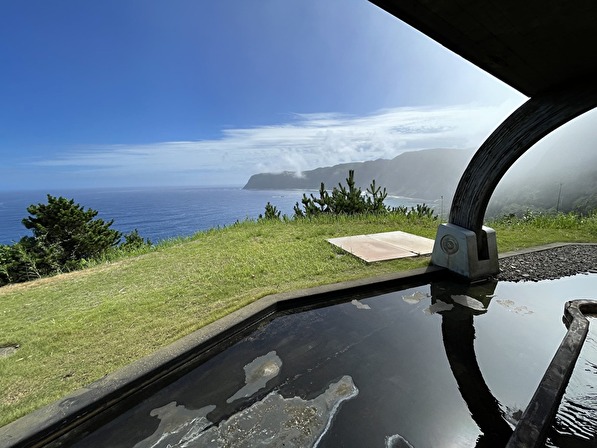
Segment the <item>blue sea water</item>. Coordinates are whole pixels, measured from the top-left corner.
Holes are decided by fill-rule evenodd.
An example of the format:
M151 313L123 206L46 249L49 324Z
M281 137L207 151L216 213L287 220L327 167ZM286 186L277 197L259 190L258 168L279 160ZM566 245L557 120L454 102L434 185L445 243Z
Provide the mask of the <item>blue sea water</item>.
M303 191L283 190L244 190L240 187L156 187L154 188L126 188L7 192L0 192L0 244L12 244L22 237L30 234L20 221L28 215L26 209L30 204L47 203L46 194L66 197L85 207L97 210L100 218L107 220L114 219L113 228L125 233L137 229L141 235L155 243L169 238L192 235L199 231L228 225L247 219L255 219L264 212L265 204L269 201L283 213L292 216L294 204L302 198ZM421 201L407 198L387 198L386 203L393 206L402 205L411 206Z

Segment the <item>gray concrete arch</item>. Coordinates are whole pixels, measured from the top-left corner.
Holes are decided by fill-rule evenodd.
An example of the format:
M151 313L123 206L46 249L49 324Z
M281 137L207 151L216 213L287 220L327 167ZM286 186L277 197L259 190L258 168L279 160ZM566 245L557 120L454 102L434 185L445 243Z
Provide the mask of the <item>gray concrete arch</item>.
M496 274L499 269L497 259L497 246L495 240L495 232L483 226L483 220L490 199L499 182L508 170L527 150L544 137L573 119L597 106L597 78L592 80L552 90L532 97L516 110L491 134L474 155L459 181L451 207L448 224L442 224L438 230L432 260L434 264L445 267L473 280Z

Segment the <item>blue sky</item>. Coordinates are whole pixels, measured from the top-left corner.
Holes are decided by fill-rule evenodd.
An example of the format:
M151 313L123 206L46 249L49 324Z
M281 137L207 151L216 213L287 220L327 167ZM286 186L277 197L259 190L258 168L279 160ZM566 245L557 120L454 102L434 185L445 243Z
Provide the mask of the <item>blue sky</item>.
M304 170L337 163L395 156L404 151L432 147L475 147L526 98L365 0L106 0L91 2L76 0L2 2L0 21L0 190L109 186L174 185L244 185L250 175L261 171Z

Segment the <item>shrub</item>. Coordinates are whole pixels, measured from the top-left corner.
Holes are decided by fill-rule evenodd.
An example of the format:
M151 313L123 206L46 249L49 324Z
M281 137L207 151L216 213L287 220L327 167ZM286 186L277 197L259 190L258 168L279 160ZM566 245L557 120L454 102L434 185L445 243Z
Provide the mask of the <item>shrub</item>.
M295 218L307 217L308 218L322 214L345 215L350 215L366 213L386 213L390 210L385 206L384 201L387 196L386 188L382 189L376 185L374 179L366 191L368 194L364 195L361 189L356 187L354 176L354 170L349 170L349 175L346 179L347 187L339 183L338 187L334 187L330 195L321 182L318 198L311 193L309 198L305 193L301 201L302 205L302 210L297 201L294 207Z
M412 207L408 213L408 217L420 218L424 218L437 219L437 216L434 215L434 209L424 203L422 204L416 204L416 206Z
M136 229L124 235L124 241L120 244L119 248L125 251L134 251L142 248L146 246L151 246L152 244L149 239L144 239L139 233L137 229Z
M258 219L261 220L281 220L280 216L281 212L279 211L275 205L273 205L268 201L265 207L265 211L263 216L260 214Z

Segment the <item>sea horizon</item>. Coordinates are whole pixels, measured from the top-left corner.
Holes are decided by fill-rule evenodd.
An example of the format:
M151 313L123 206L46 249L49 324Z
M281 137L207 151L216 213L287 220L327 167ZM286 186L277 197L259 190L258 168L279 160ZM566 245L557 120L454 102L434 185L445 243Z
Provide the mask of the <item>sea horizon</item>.
M292 216L295 203L300 203L303 193L309 194L316 190L244 190L243 185L223 186L189 186L58 188L6 191L0 191L0 244L9 245L14 243L24 236L32 234L23 226L21 221L28 216L27 209L29 205L47 202L47 194L72 199L86 209L90 208L98 211L98 217L105 220L115 220L111 228L126 233L137 229L140 235L154 243L173 238L191 236L198 232L233 224L238 221L254 220L263 214L268 201L284 214ZM386 203L392 206L404 205L410 207L422 200L393 196L388 196Z

